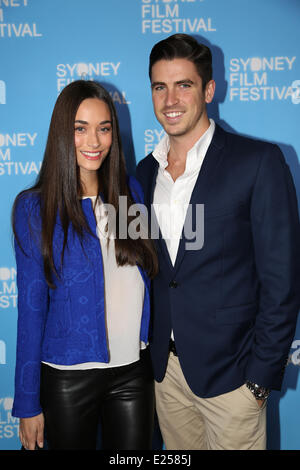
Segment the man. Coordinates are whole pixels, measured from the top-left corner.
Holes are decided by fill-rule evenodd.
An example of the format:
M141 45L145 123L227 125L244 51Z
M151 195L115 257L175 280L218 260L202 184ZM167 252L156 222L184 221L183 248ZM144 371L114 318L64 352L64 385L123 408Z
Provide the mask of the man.
M156 382L157 411L163 439L167 449L266 449L266 401L270 389L280 389L291 342L294 335L299 305L299 279L300 229L296 196L291 175L279 148L275 145L227 133L207 117L206 104L213 100L215 84L212 78L211 51L188 35L176 34L156 44L151 52L149 69L155 115L166 133L154 151L138 164L137 175L143 187L148 208L153 207L159 227L159 238L156 243L161 269L153 284L153 317L151 351ZM195 236L194 247L184 228L191 223ZM199 235L204 226L204 240L199 245ZM194 209L204 207L204 213Z

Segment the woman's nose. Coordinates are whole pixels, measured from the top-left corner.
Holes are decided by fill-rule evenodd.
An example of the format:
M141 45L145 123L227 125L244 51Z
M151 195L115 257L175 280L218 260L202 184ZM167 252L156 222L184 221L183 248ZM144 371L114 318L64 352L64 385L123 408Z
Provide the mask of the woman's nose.
M92 148L97 148L100 144L100 139L99 134L95 131L91 131L90 133L89 131L87 145Z

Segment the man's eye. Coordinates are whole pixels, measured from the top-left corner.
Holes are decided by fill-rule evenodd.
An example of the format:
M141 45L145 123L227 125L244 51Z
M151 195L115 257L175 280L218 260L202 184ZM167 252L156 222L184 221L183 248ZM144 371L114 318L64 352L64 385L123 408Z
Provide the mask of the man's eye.
M164 89L164 86L160 85L158 86L157 86L153 89L156 91L160 91Z

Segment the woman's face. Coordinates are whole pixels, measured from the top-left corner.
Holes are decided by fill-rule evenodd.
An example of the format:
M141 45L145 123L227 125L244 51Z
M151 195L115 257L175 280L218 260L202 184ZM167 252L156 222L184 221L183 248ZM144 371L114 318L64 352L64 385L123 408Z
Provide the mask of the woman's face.
M102 163L108 154L112 143L112 122L109 108L107 104L97 98L89 98L81 102L75 117L75 143L77 162L80 169L80 175L82 179L92 176L100 168Z

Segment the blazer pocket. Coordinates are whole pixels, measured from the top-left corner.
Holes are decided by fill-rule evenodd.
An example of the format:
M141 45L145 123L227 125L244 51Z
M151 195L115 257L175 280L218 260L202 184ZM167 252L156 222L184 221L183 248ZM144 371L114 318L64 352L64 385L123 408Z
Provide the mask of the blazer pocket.
M216 321L221 324L231 324L244 322L254 320L257 312L257 304L255 301L254 303L246 304L238 306L224 308L216 310Z

